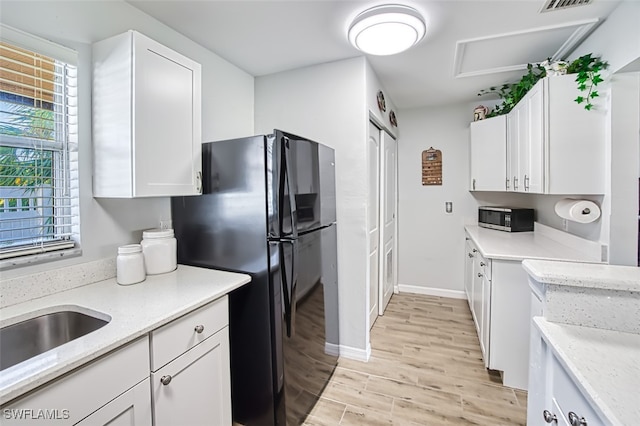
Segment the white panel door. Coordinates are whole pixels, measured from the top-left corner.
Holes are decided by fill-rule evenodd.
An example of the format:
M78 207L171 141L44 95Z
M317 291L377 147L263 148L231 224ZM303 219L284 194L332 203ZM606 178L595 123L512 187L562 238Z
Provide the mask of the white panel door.
M397 263L396 238L397 183L397 173L396 169L397 159L397 141L387 133L382 130L381 135L382 152L381 161L381 212L382 216L380 242L381 240L382 255L380 261L380 289L379 312L382 316L397 283L396 265Z
M380 149L380 130L370 121L369 126L368 151L369 171L368 222L367 228L369 236L369 248L368 253L369 257L368 261L369 265L369 293L370 327L372 327L378 315L379 289L379 244L380 238L379 225L380 221L379 206L379 199L380 187L379 189L380 165L379 157Z

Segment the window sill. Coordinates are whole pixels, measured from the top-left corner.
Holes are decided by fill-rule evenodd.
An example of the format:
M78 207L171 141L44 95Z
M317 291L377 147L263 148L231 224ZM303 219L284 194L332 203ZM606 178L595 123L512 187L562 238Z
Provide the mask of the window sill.
M73 248L60 250L23 256L1 260L0 263L0 271L2 271L44 263L52 262L58 260L81 256L83 250L79 247L75 247Z

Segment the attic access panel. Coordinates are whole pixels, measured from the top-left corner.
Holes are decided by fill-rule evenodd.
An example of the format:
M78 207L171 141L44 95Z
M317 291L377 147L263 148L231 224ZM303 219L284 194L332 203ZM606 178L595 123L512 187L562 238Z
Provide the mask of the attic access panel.
M454 74L456 78L468 77L527 69L527 63L541 62L550 57L555 60L565 58L595 27L600 20L596 19L572 22L558 25L534 28L525 30L457 41L454 62Z

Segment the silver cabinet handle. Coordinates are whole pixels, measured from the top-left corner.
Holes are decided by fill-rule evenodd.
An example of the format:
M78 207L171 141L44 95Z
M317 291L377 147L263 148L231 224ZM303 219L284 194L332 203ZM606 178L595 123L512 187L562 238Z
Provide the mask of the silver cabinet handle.
M506 190L508 191L510 188L510 180L507 176L506 181Z
M475 253L477 252L477 249L473 248L475 249L472 249L472 252Z
M480 262L480 266L483 267L486 265L484 262Z
M476 179L472 179L472 189L475 190L476 188Z
M543 413L543 417L545 422L548 423L556 423L557 425L557 417L554 413L553 415L549 410L544 410Z
M196 175L196 192L199 192L197 193L202 194L202 172L200 171L198 171Z
M478 273L477 276L481 278L483 277L483 274L482 273Z
M199 334L203 332L204 330L204 326L202 325L197 325L196 327L195 325L194 331Z
M473 258L474 257L472 253L468 253L468 257L471 258Z
M527 193L529 190L529 178L525 173L524 178L524 189Z
M160 383L161 381L162 385L169 385L172 379L172 376L170 375L165 375L160 378Z
M579 417L576 413L572 411L568 413L568 418L570 422L571 426L587 426L587 422L584 417Z
M513 183L514 181L513 186L514 190L518 190L518 179L515 175L513 178Z

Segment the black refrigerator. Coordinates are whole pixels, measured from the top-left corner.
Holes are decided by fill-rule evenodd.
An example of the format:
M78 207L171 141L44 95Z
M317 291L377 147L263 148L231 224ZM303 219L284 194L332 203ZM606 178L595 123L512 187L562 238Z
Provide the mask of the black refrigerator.
M274 130L273 134L203 144L203 195L194 197L172 197L171 204L173 225L178 243L178 262L182 264L247 273L253 277L251 283L229 294L229 323L233 420L240 425L300 425L314 405L335 369L339 344L335 195L335 157L332 148L286 132Z

